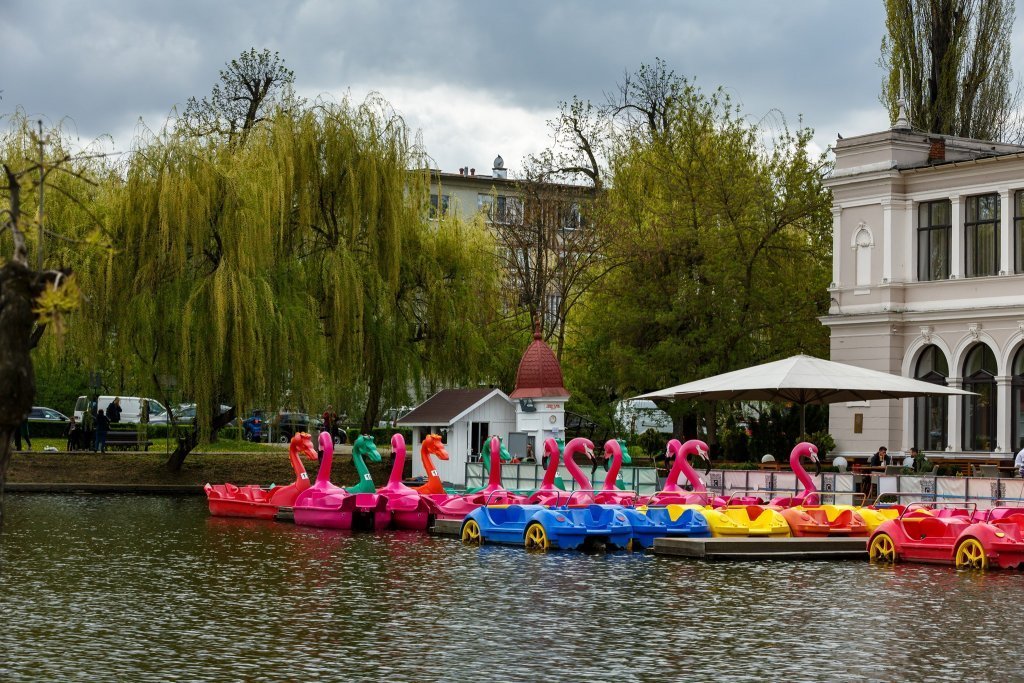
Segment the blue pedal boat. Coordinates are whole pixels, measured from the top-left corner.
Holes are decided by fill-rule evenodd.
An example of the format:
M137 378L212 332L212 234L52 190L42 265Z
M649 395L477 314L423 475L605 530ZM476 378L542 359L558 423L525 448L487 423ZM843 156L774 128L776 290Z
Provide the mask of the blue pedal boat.
M686 537L705 538L713 536L706 516L700 510L678 506L670 507L649 507L645 510L629 507L623 508L623 513L630 521L633 531L634 544L644 549L653 547L655 537Z
M505 506L483 506L467 514L461 529L461 540L467 544L479 544L487 542L523 545L529 550L597 548L602 544L613 549L626 549L633 537L633 527L622 506L592 504L579 507L556 506L550 507L534 504L513 504Z

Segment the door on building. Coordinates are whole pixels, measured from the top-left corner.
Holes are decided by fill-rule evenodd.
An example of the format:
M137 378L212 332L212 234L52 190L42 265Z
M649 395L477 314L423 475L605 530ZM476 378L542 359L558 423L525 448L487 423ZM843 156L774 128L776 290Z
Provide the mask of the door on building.
M471 455L482 455L482 447L488 439L489 433L489 423L485 422L470 422L470 441Z

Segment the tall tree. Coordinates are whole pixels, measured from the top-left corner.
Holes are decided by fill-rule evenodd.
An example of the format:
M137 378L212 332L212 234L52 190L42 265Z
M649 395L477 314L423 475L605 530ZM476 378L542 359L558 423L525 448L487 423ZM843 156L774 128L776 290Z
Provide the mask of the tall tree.
M651 120L629 121L617 129L608 202L615 235L609 255L621 265L598 284L582 318L587 334L575 337L570 372L587 391L622 395L679 383L799 352L822 353L827 350L827 334L816 318L825 311L830 270L830 194L820 186L827 162L810 154L811 130L801 128L766 144L758 127L749 123L721 90L707 95L684 79L672 77L671 96L651 111L663 112Z
M357 106L320 104L277 115L251 131L245 145L199 139L179 131L167 131L131 156L110 222L114 240L129 247L108 263L87 306L95 339L111 344L110 354L132 359L138 380L158 389L162 377L174 375L182 392L195 398L201 428L208 431L217 402L249 407L269 401L308 407L323 400L327 392L350 394L353 405L365 399L364 427L374 423L382 400L424 377L469 378L481 373L485 319L495 308L496 270L485 233L453 221L431 231L426 216L427 172L417 171L418 159L403 122L378 98ZM184 453L177 453L170 464L179 466Z
M59 129L44 131L40 122L36 130L21 112L9 119L10 129L0 140L0 164L4 173L0 189L0 525L3 512L3 492L11 451L11 438L30 412L36 392L34 366L31 353L38 345L48 327L62 334L66 316L78 307L79 298L78 288L60 248L44 249L55 240L73 239L71 235L95 228L95 218L86 207L88 191L83 193L80 186L87 186L103 176L97 172L97 159L87 153L71 154ZM75 240L75 252L82 254L99 240L83 235L83 240Z
M202 137L214 137L243 144L254 126L272 116L278 109L293 110L302 103L294 94L294 73L285 66L284 59L276 52L272 53L267 49L257 52L254 47L228 63L220 72L220 82L214 85L210 96L198 100L194 97L189 98L179 125L189 134Z
M906 100L911 125L929 132L988 140L1020 141L1024 132L1018 110L1020 89L1015 85L1010 64L1010 42L1014 17L1014 0L885 0L887 36L882 39L880 65L887 71L880 98L894 122L898 116L899 100Z

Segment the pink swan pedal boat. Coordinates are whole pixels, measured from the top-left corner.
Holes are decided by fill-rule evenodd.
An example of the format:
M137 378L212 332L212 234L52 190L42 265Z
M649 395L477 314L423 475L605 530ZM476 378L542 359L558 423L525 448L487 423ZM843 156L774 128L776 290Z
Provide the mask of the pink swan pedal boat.
M418 489L409 487L401 482L407 453L404 438L400 433L393 435L391 440L394 463L387 484L376 492L377 497L387 520L397 528L409 530L427 530L430 519L430 510L427 500L420 490L425 488L431 491L438 487L443 495L443 487L430 458L431 453L445 460L449 458L439 435L431 434L426 437L421 447L421 458L429 477L427 485Z
M313 486L301 492L293 505L294 520L297 525L348 530L368 526L373 528L373 523L361 524L367 513L358 507L359 497L375 490L369 471L362 458L367 457L374 462L380 462L381 457L371 436L361 435L354 444L352 454L361 481L355 486L347 489L332 484L330 479L333 462L334 446L333 440L328 432L321 432L319 441L323 456L322 462Z
M310 487L309 479L299 455L304 455L316 461L317 455L312 443L310 434L301 432L292 437L289 447L289 457L295 476L295 482L285 486L265 488L258 485L237 486L229 483L215 485L207 483L204 487L211 515L218 516L241 517L264 519L273 519L281 507L291 507L300 493Z
M523 503L527 498L514 494L501 486L501 443L497 435L490 438L489 459L489 477L487 486L471 494L451 495L427 494L422 496L429 507L429 513L434 519L453 520L463 520L467 514L484 505L503 505Z

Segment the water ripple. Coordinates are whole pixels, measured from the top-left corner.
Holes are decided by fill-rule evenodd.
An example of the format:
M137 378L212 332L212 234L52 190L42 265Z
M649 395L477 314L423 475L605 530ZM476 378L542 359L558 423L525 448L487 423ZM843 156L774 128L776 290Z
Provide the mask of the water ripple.
M202 499L117 496L13 496L8 497L8 524L0 540L0 680L9 681L379 680L633 681L715 679L751 681L1015 679L1019 672L1004 635L1015 632L1018 605L1024 600L1024 578L1016 572L975 573L915 565L884 567L855 562L787 563L704 563L639 555L529 554L511 547L467 548L452 540L411 533L359 535L266 522L209 518Z

